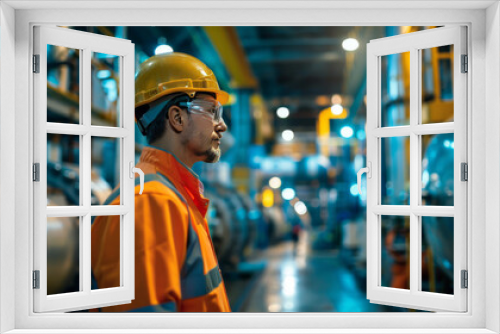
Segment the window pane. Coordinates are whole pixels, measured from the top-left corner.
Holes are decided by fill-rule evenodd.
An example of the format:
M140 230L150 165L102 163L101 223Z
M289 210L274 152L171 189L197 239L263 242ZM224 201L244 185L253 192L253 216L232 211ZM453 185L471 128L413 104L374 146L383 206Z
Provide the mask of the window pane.
M404 289L409 289L410 257L410 218L407 216L381 216L381 279L380 286Z
M422 86L422 107L421 120L422 124L446 122L452 122L454 118L453 86L454 50L453 45L448 45L434 48L421 50Z
M48 134L47 137L47 206L77 206L81 204L79 180L79 150L80 136L72 135Z
M393 54L381 57L381 97L380 101L381 105L381 127L409 125L410 123L409 117L410 111L410 52L405 52L400 54Z
M409 156L410 142L409 137L393 137L389 138L381 138L381 192L383 205L409 205Z
M422 205L454 206L454 134L423 135L421 139L422 143Z
M454 219L450 217L421 217L423 238L422 243L423 256L422 277L422 291L450 294L454 294Z
M80 123L80 114L79 110L80 98L80 54L79 50L67 48L61 46L47 45L47 121L52 122L78 124Z
M119 97L120 89L120 61L121 57L96 52L92 52L92 109L91 124L103 126L120 126L120 101Z
M92 200L92 205L101 205L108 204L106 201L111 194L113 193L113 198L118 198L114 205L119 205L121 201L119 198L120 192L119 186L120 184L120 139L100 137L92 137L91 142L91 154L92 174L91 178ZM112 192L116 189L116 192ZM112 198L109 198L110 202Z
M92 218L91 250L92 272L92 290L108 288L121 286L120 253L121 216L116 215L114 216L97 216Z
M79 231L80 217L49 217L47 220L47 295L82 291L80 290L79 269L80 261L79 257L80 235Z

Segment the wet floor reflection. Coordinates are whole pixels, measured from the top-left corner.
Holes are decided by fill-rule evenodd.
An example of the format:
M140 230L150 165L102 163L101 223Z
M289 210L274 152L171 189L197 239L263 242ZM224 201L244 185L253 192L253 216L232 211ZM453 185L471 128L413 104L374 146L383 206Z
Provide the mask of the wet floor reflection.
M391 311L395 308L372 304L366 299L365 281L355 275L354 271L347 267L342 259L340 251L314 251L310 250L306 241L309 237L304 232L295 250L292 242L284 242L270 248L261 256L266 262L265 269L258 276L253 284L248 284L251 290L245 300L237 310L233 306L233 311L248 312L372 312ZM233 289L229 289L230 294Z

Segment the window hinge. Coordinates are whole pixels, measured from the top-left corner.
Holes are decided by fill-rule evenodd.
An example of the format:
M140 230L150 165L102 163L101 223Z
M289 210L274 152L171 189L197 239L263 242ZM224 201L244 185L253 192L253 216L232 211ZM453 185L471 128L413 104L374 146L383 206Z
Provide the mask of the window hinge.
M463 289L467 289L468 287L468 271L466 270L461 270L461 288Z
M461 55L461 73L468 73L468 56L466 55Z
M40 289L40 271L38 270L34 270L33 273L33 289Z
M33 57L33 73L40 73L40 55L36 54L34 54Z
M40 181L40 163L34 163L33 166L33 181L38 182Z
M468 164L466 163L461 163L461 181L468 181Z

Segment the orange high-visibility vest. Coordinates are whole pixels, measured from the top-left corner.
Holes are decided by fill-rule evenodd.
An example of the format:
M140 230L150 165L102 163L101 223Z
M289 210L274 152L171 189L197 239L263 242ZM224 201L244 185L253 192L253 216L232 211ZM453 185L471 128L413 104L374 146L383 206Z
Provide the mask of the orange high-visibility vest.
M203 196L203 185L192 171L168 152L152 147L146 147L143 151L138 166L146 173L143 194L139 196L139 186L135 186L135 298L132 303L102 308L101 311L116 312L132 311L143 312L166 312L173 311L196 312L231 312L230 307L205 217L210 201ZM117 287L120 283L119 252L109 250L118 250L120 241L119 216L96 217L92 225L91 240L91 258L93 274L98 288ZM119 204L119 188L108 199L106 204L112 205Z

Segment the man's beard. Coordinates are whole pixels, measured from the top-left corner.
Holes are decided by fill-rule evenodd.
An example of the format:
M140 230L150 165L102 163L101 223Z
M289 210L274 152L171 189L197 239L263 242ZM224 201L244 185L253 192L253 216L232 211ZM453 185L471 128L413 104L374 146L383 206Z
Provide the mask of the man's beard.
M204 162L209 163L215 163L219 161L221 154L220 148L214 149L215 148L210 148L204 152L205 159Z

